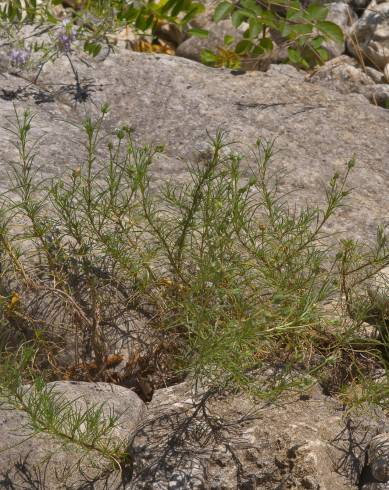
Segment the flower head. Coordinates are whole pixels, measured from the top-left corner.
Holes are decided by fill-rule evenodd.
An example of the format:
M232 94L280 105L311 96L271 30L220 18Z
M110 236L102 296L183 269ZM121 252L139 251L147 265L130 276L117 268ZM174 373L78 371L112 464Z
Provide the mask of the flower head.
M16 65L21 66L25 65L29 60L31 55L30 51L23 49L13 48L15 49L12 49L9 55L9 57L12 63Z
M67 52L71 50L71 44L75 41L77 34L77 26L71 25L71 21L68 19L64 19L61 24L61 26L57 33L57 40L59 48L63 51Z

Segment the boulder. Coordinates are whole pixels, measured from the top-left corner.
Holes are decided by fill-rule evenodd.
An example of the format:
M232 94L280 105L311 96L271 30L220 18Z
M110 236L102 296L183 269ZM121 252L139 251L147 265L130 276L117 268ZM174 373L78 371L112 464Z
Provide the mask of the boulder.
M355 59L343 55L329 61L315 71L308 79L312 82L334 89L344 94L358 93L364 95L371 103L388 109L389 97L389 84L385 83L377 83L378 79L380 82L384 82L383 74L372 68L368 67L362 68Z
M361 16L368 5L370 0L351 0L349 3L354 11L358 16Z
M377 3L374 0L366 9L360 19L352 27L347 44L348 49L357 59L361 60L370 65L383 71L389 62L389 2Z
M328 10L327 20L337 24L343 31L345 39L347 38L353 25L358 19L356 14L348 4L343 2L336 2L327 4ZM344 54L346 46L345 42L341 43L337 43L334 41L324 41L323 46L329 54L330 58L335 58L343 54Z
M385 490L389 489L389 433L381 433L373 438L370 442L367 453L367 464L364 477L365 482L362 487L362 490Z
M180 385L156 391L153 401L149 404L144 421L133 441L134 467L134 476L129 489L156 488L161 490L173 488L201 489L206 488L233 490L237 488L271 490L277 488L335 490L357 490L364 467L365 448L377 433L385 429L384 416L374 410L364 416L346 416L340 404L323 394L319 387L315 386L302 396L286 395L276 403L254 402L242 394L209 396L209 391L197 396L190 391L190 385L186 382Z
M359 66L356 60L346 55L342 55L329 61L314 71L312 75L307 78L310 82L317 83L330 89L334 89L343 94L358 93L365 94L367 87L375 86L375 81Z
M84 488L105 489L118 489L123 487L123 479L131 478L131 465L122 472L114 466L112 461L96 450L87 449L65 438L41 431L35 434L31 428L29 415L23 410L2 405L0 411L0 488L21 488L26 489L35 488L51 490L56 489L78 490ZM144 404L133 392L124 388L106 383L56 382L48 385L65 400L72 401L76 410L84 411L89 407L103 405L103 414L114 414L120 417L117 425L112 432L112 441L116 443L123 439L123 448L143 416Z
M249 176L250 150L258 137L267 140L276 139L273 169L285 169L279 188L296 192L288 198L298 206L324 204L324 185L336 171L343 171L346 162L355 154L357 166L349 182L354 191L330 229L364 241L375 237L376 226L389 211L386 189L389 176L388 158L389 113L383 109L374 107L360 94L343 95L332 89L304 81L297 71L240 72L210 68L182 58L120 50L100 63L90 59L87 64L73 60L82 84L78 88L67 59L60 59L53 64L46 64L36 84L7 73L0 77L1 116L0 143L3 164L0 168L1 185L3 189L7 186L7 162L16 160L15 137L6 130L15 121L14 105L20 110L29 106L35 113L33 137L42 137L37 164L41 166L42 175L48 177L76 168L84 154L82 133L78 128L87 113L94 115L103 102L109 103L111 110L104 127L108 133L124 123L132 127L135 143L165 144L165 153L155 163L152 176L156 185L170 178L186 179L186 159L195 163L209 146L207 131L212 135L221 127L228 132L228 140L238 142L234 147L249 156L242 166Z

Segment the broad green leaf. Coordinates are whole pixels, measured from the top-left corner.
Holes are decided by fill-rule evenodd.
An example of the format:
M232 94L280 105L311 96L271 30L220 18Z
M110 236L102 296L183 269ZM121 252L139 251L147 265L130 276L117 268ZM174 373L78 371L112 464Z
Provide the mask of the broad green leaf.
M316 27L327 36L331 39L340 44L344 42L344 37L342 29L336 24L332 22L328 21L321 21L317 23Z
M264 50L261 46L257 46L252 50L252 54L255 56L259 56L264 54Z
M235 52L240 55L245 53L252 49L253 45L251 41L247 40L241 40L237 45L235 49Z
M309 64L305 59L301 58L300 65L301 67L305 69L309 69L310 68Z
M214 22L218 22L225 18L226 17L233 11L234 7L230 2L225 1L223 2L222 2L216 7L213 18Z
M295 49L291 47L289 47L288 50L288 57L291 62L297 64L299 64L302 60L300 53Z
M296 15L302 17L303 11L300 2L297 0L293 0L295 1L290 2L286 13L286 18L289 19Z
M309 34L311 33L313 29L313 25L311 24L295 24L290 27L290 36L299 35Z
M326 19L328 12L328 8L322 5L318 4L310 4L306 10L306 14L307 13L309 18L313 20L316 20L323 21Z
M289 23L285 22L281 27L280 31L283 38L284 37L288 37L290 35L292 26Z
M240 4L243 8L248 10L252 12L256 15L261 15L263 11L263 9L257 4L255 0L241 0L240 3Z
M244 8L249 9L254 7L257 5L255 0L241 0L239 4L243 6Z
M248 37L252 39L255 38L257 38L260 33L262 32L263 26L257 19L250 19L249 24L248 33Z
M262 38L259 44L263 49L264 51L268 51L268 52L273 50L273 43L271 39L269 38Z
M240 7L239 12L247 18L257 19L257 14L251 10L247 9L241 9Z
M224 38L224 45L226 46L230 46L234 41L234 37L231 35L225 35Z
M188 34L192 35L193 36L203 38L207 38L209 34L209 31L199 28L193 28L188 30Z
M319 36L317 37L311 41L311 45L314 49L318 49L322 44L324 42L324 38L321 36Z
M320 57L321 61L324 62L328 60L329 59L329 55L328 51L324 48L319 47L319 48L316 49L316 51Z
M203 50L200 55L202 63L207 64L211 64L217 62L218 58L212 51L208 50Z
M279 30L279 26L280 24L279 20L272 11L264 11L261 17L261 22L269 27Z
M239 10L235 10L237 11L234 11L231 17L231 21L234 27L237 28L242 24L242 22L246 20L246 15L242 14Z

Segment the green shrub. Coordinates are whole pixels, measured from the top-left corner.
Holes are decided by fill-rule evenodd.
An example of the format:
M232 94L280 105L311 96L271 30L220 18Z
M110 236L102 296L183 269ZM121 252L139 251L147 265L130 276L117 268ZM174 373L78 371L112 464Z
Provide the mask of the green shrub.
M103 140L102 127L108 108L103 106L101 117L95 121L87 119L84 125L87 154L83 165L60 178L40 181L34 168L35 146L28 141L33 115L28 111L18 116L14 132L17 137L20 161L11 168L14 185L11 192L2 197L0 228L2 282L5 286L2 301L3 322L12 323L12 333L33 341L57 369L57 376L69 367L56 360L69 337L77 341L73 358L76 365L94 363L91 379L103 379L108 357L115 353L110 342L110 332L131 312L141 311L147 316L149 332L153 330L145 355L134 368L162 375L162 385L178 371L212 384L241 386L261 395L297 382L305 382L310 372L327 379L335 379L334 370L340 372L336 390L373 365L386 365L378 343L360 336L361 315L347 315L351 302L346 299L356 290L355 273L377 272L388 263L388 248L381 230L375 249L367 250L354 242L352 254L344 241L340 253L325 233L327 223L348 196L347 178L354 165L353 159L347 163L344 175L335 174L326 190L327 203L323 210L309 207L298 210L291 208L278 187L278 179L271 171L272 144L259 141L247 156L236 153L220 131L210 142L210 155L194 166L189 165L187 184L168 182L158 190L152 190L150 172L155 153L163 149L135 146L128 127L118 128L106 148L107 160L98 160L98 150ZM323 313L323 302L332 304L345 298L345 311L330 318ZM257 374L276 364L278 376L267 379ZM247 159L254 164L249 178L242 176L242 162ZM54 324L45 320L54 310ZM342 371L351 356L353 360L346 372ZM365 353L354 356L356 347ZM41 310L30 307L37 303L41 304Z
M104 409L104 404L87 406L83 408L79 403L79 399L69 400L57 392L53 386L48 387L42 377L34 371L36 351L31 345L24 344L11 356L2 354L0 358L0 408L10 410L16 409L26 413L28 422L23 428L23 432L27 431L26 439L40 433L49 433L65 445L69 443L77 445L85 452L96 451L108 460L112 466L123 468L129 461L129 456L127 448L128 441L124 439L120 440L114 431L120 422L120 417L109 411ZM27 380L31 383L28 385L22 384Z
M328 12L328 8L318 3L312 3L305 9L299 0L257 2L256 0L243 0L238 3L223 1L217 5L214 15L215 22L229 18L236 29L244 25L243 39L237 43L233 49L230 47L235 39L231 36L226 36L224 40L224 46L217 54L207 50L203 52L203 62L211 64L224 65L234 68L238 67L241 60L256 60L269 55L275 49L287 50L289 62L303 68L308 68L312 65L320 64L328 59L328 51L322 46L325 40L331 40L339 43L343 43L343 32L337 25L326 20ZM274 46L271 33L275 33L283 40L279 46Z
M74 47L76 40L88 54L95 56L99 53L103 45L108 43L109 36L129 26L142 38L146 36L149 40L149 50L161 38L161 26L170 26L181 32L183 37L188 35L207 36L207 30L192 27L191 21L205 10L203 4L190 0L165 0L161 2L150 0L139 2L128 2L124 0L79 1L80 8L68 9L67 25L62 25L53 7L62 3L58 0L48 0L38 5L35 0L28 0L23 3L19 0L12 0L0 9L0 18L2 30L12 48L23 51L12 56L12 61L24 66L31 52L41 53L40 63L50 61L61 55L70 53ZM289 61L303 68L328 60L328 53L322 46L325 39L343 43L343 31L335 24L326 20L328 9L316 3L304 8L298 0L288 0L281 2L258 2L254 0L245 0L239 3L223 1L216 7L213 18L216 22L229 17L234 27L238 28L245 24L243 38L232 50L233 36L226 36L217 54L207 50L201 55L204 63L235 68L239 67L241 60L256 60L267 56L275 49L287 49ZM22 28L26 24L33 23L44 28L51 38L50 42L24 40ZM270 31L275 32L282 40L280 46L274 47Z

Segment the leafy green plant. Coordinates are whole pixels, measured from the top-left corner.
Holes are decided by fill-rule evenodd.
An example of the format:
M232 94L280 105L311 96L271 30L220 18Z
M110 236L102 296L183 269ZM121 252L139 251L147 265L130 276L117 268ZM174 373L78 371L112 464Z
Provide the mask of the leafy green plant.
M34 435L44 432L52 435L64 443L72 443L77 445L85 451L96 451L113 464L120 467L126 465L129 460L126 440L120 440L114 432L120 422L120 417L109 410L104 410L104 404L84 406L80 403L80 399L68 400L62 395L55 391L55 387L47 385L42 377L37 374L34 369L34 362L37 352L32 345L25 344L21 346L13 356L2 354L1 358L0 379L0 407L20 410L28 414L28 423L23 429L28 430ZM30 384L23 384L28 380ZM31 437L30 433L27 437Z
M303 68L308 68L311 64L322 63L328 59L328 53L322 45L325 40L331 40L339 43L343 43L343 34L339 26L327 20L328 9L323 5L314 3L304 8L299 0L275 2L258 2L254 0L243 0L237 4L227 1L220 2L215 10L214 17L215 23L227 18L229 18L236 29L246 26L243 31L243 39L239 41L233 49L226 50L226 61L227 65L231 50L243 60L255 59L269 55L275 49L287 50L288 58L290 62ZM220 64L220 55L206 51L203 56L203 62ZM282 40L280 45L276 46L272 39L272 31L277 33ZM233 41L229 36L225 41L225 48L231 45Z
M210 141L210 151L197 165L188 165L188 181L184 184L170 181L156 190L150 182L154 155L162 148L134 145L129 127L117 128L107 142L102 127L109 108L103 105L99 119L85 119L86 154L82 165L51 181L40 180L34 168L37 146L28 140L34 116L29 112L17 115L14 134L18 141L19 161L10 168L14 184L11 192L1 197L0 217L1 279L5 285L1 311L4 322L12 322L12 330L28 340L38 341L54 369L51 379L60 377L112 381L125 384L137 376L151 377L156 386L167 384L180 373L211 384L234 385L264 395L307 380L310 374L340 388L361 373L364 377L373 366L385 366L385 338L369 340L360 334L363 319L352 307L361 285L389 263L389 251L383 230L379 231L376 246L370 249L356 243L343 242L339 250L325 232L327 225L349 194L347 179L354 166L354 160L348 161L343 175L336 173L327 186L325 208L293 208L279 190L277 177L270 168L274 144L259 141L247 155L236 153L220 131ZM114 355L117 331L136 355L127 361L126 377L108 377L109 357ZM137 338L132 331L125 335L120 327L136 313L148 320ZM323 305L343 300L345 309L329 318ZM266 379L261 373L276 365L277 376ZM61 353L65 349L71 359L72 368L62 360ZM70 350L67 342L74 341Z
M72 42L77 40L79 45L90 55L95 56L100 52L103 45L110 44L109 37L130 26L141 38L145 36L152 42L158 41L162 26L166 25L179 31L184 29L193 18L204 10L204 5L190 0L172 0L157 2L148 0L141 2L128 2L124 0L104 0L92 1L88 0L79 3L79 8L67 9L67 33ZM48 0L40 4L33 0L22 2L18 0L12 0L0 8L1 27L7 34L10 44L41 53L43 57L39 62L51 60L63 50L64 44L58 43L58 31L61 36L61 19L54 8L63 3L59 0ZM34 43L29 42L27 46L22 33L23 25L33 23L37 26L45 27L45 32L49 33L52 39L51 43L41 41ZM68 45L64 51L70 51L71 46L74 50L75 45ZM71 29L76 29L71 37Z
M187 35L208 36L207 30L191 27L191 21L204 10L204 5L192 0L176 0L129 2L122 0L104 0L94 1L86 0L79 3L79 8L70 8L66 26L61 26L61 20L54 9L56 5L61 4L60 0L52 0L37 4L35 0L29 0L23 3L19 0L12 0L0 9L0 18L10 46L25 51L26 55L14 54L13 60L23 66L31 53L41 53L38 64L49 61L80 46L90 55L96 56L115 34L129 27L138 35L139 42L134 44L134 49L149 50L157 49L159 42L165 38L164 26L175 31L175 36L182 37ZM228 35L216 53L206 49L202 55L203 63L238 68L242 61L249 62L269 56L275 50L287 50L287 56L290 62L303 68L325 61L329 56L323 45L324 41L332 40L339 43L343 42L343 31L335 24L326 20L328 9L320 4L312 4L304 9L299 0L262 3L255 0L244 0L238 4L224 0L215 8L214 19L218 23L221 19L230 18L234 27L241 30L244 25L243 38L235 46L233 36ZM23 39L22 28L27 22L44 27L51 37L51 42L27 42ZM282 39L281 44L274 45L272 32ZM150 40L145 44L145 38Z

